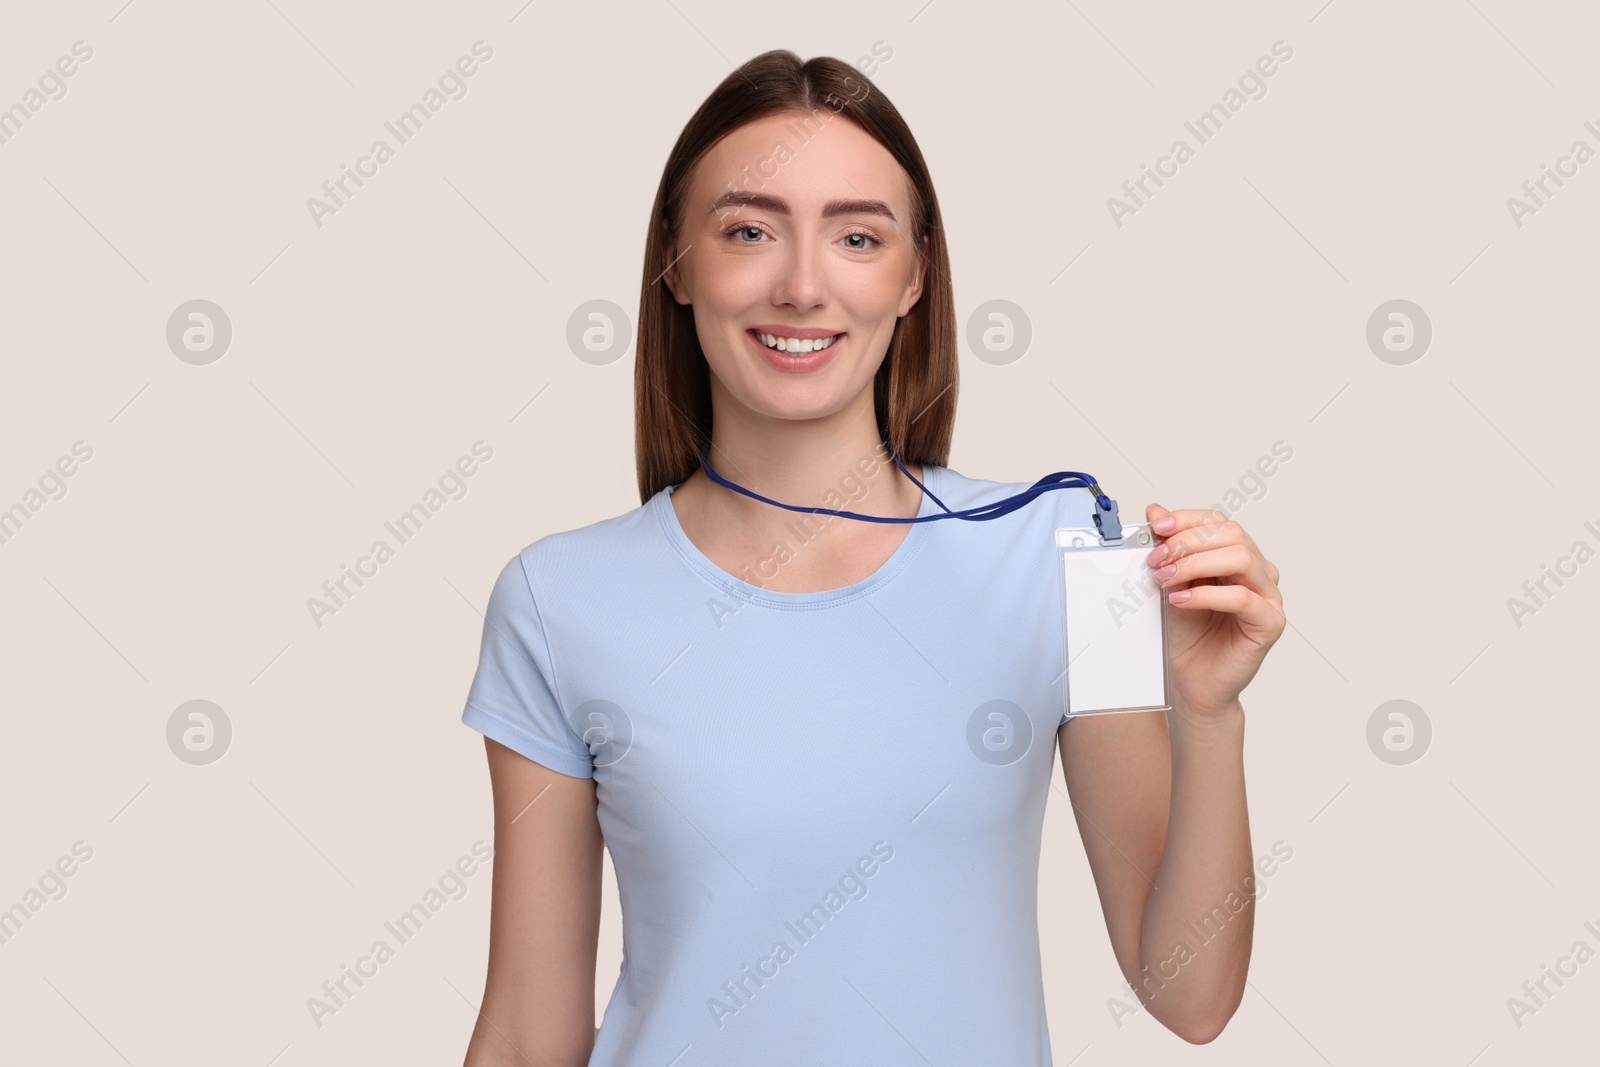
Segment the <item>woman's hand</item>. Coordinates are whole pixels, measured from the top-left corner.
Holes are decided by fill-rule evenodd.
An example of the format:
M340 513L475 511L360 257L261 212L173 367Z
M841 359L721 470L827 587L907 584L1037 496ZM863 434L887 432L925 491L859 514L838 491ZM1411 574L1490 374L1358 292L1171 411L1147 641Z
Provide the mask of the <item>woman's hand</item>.
M1160 542L1147 557L1173 609L1169 615L1170 665L1177 706L1195 717L1220 716L1230 710L1257 671L1264 656L1284 630L1286 622L1278 585L1279 569L1264 557L1244 529L1218 511L1185 509L1173 512L1153 503L1147 507L1146 518Z

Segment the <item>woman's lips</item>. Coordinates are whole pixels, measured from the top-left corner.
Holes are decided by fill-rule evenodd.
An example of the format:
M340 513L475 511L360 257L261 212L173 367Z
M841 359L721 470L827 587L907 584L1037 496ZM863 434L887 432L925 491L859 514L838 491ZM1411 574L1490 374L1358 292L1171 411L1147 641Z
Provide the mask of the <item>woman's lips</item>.
M833 359L835 352L847 341L847 334L841 332L827 348L803 354L780 352L767 346L754 330L745 331L750 344L756 347L769 366L786 373L806 373L823 367Z

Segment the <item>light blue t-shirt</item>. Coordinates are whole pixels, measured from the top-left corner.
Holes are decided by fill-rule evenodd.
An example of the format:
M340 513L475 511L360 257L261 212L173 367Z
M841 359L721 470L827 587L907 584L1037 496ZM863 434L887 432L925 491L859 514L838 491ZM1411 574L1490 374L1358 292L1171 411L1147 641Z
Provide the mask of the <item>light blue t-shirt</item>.
M1087 488L1054 489L997 520L914 522L892 557L856 586L806 593L771 591L721 570L686 537L670 501L671 486L627 514L537 539L504 566L489 598L481 652L461 721L532 760L567 775L596 778L598 817L618 882L625 956L592 1053L591 1067L693 1067L810 1064L886 1067L1049 1067L1037 921L1038 857L1065 687L1060 596L1055 587L1054 528L1092 525L1093 499ZM929 463L922 481L951 511L998 501L1033 484L977 480ZM857 520L792 513L785 553L800 554L821 524ZM925 493L919 515L943 510ZM875 478L906 476L889 462Z

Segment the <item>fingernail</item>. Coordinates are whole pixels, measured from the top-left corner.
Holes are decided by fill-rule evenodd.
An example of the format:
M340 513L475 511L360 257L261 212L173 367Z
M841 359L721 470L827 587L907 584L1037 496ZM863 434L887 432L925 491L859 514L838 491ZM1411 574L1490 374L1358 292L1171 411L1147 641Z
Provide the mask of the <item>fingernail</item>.
M1169 515L1152 522L1152 529L1158 532L1164 533L1171 530L1175 526L1176 522L1175 517Z

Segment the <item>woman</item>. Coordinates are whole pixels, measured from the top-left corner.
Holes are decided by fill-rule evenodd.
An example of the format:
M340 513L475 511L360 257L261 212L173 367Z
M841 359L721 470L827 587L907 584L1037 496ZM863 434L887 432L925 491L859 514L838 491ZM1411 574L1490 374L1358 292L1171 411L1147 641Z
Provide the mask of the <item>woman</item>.
M1059 489L993 521L865 522L776 508L707 478L700 451L721 476L779 502L901 519L1000 500L1025 487L969 478L946 467L956 401L957 328L939 207L921 154L892 103L846 63L774 50L738 68L699 108L674 146L655 200L644 270L635 392L640 508L532 543L503 568L489 600L480 662L462 718L486 737L497 821L488 981L467 1067L495 1064L1050 1064L1037 924L1037 864L1056 739L1117 962L1154 1017L1192 1043L1212 1040L1240 1002L1250 949L1249 907L1193 953L1173 959L1195 921L1253 886L1242 767L1242 691L1284 626L1276 571L1238 526L1212 511L1148 509L1171 573L1172 712L1091 716L1066 727L1052 530L1091 521L1089 490ZM611 849L623 918L624 960L597 1035L593 1010L603 847Z

